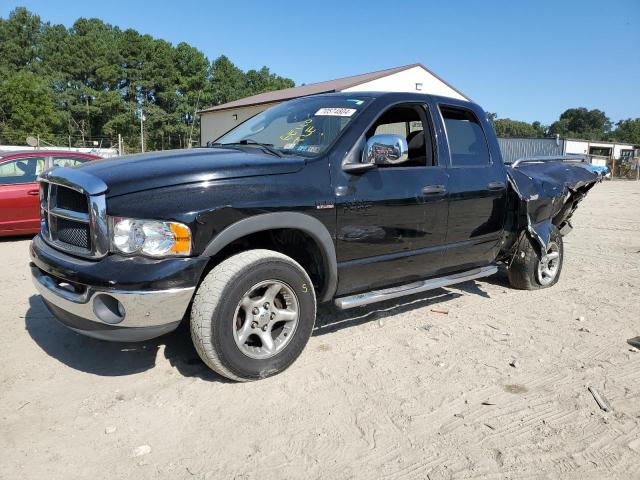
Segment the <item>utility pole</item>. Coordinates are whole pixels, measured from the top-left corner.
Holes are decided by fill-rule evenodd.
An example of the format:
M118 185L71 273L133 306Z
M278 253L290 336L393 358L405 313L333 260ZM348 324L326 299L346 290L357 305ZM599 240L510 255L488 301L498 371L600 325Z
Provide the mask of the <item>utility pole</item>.
M120 155L120 157L123 153L122 148L122 137L120 133L118 135L118 155Z
M141 147L141 151L143 154L145 150L144 147L144 135L143 126L144 116L142 106L140 109L140 129Z
M197 97L193 115L192 120L191 126L189 134L188 147L186 148L192 148L192 135L194 126L196 119L197 112L199 104L199 100L202 90L200 90Z

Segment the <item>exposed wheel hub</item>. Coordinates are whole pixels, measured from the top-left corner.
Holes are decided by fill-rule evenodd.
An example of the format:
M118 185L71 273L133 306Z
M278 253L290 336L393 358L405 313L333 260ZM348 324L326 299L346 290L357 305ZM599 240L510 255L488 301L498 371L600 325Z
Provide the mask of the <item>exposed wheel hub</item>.
M243 354L256 359L267 359L284 349L291 339L297 325L299 317L299 304L295 293L291 287L283 282L276 280L268 280L255 285L244 295L237 306L234 318L234 338L237 345Z
M556 277L558 273L560 264L560 250L558 245L554 242L550 242L545 253L539 261L536 275L538 282L542 285L550 285Z

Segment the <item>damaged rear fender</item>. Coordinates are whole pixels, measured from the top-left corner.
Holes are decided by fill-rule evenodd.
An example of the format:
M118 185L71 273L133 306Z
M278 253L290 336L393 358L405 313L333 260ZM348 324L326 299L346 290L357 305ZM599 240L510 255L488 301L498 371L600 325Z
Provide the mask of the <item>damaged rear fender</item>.
M515 229L517 233L526 230L536 241L544 253L547 249L554 225L565 236L572 228L570 220L579 203L597 182L598 176L578 164L567 163L560 161L551 162L527 163L514 167L506 166L509 187L515 194L519 200L518 211L515 216L517 224Z

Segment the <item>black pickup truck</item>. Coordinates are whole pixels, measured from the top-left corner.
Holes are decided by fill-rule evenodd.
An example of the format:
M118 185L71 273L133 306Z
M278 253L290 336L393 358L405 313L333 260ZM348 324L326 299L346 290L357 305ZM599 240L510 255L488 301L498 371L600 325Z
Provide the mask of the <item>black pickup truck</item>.
M442 97L407 93L345 93L306 97L274 106L241 124L204 148L150 153L88 163L76 168L57 168L40 175L41 229L30 247L33 280L49 309L61 322L77 332L100 339L120 341L145 340L174 330L186 316L190 324L193 342L204 363L223 376L240 381L262 378L283 371L300 355L313 330L317 302L333 302L337 308L346 309L492 275L502 263L514 288L535 289L550 287L558 281L563 261L563 237L571 229L570 216L598 177L586 169L561 159L526 159L504 166L494 131L484 111L476 104Z

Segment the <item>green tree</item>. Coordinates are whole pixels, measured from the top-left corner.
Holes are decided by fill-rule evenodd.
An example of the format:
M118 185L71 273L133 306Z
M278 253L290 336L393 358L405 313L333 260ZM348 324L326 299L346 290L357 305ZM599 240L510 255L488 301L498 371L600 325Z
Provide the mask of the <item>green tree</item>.
M217 105L235 100L246 96L250 94L246 87L245 75L243 71L232 63L226 56L222 55L213 62L211 68L211 78L210 91L213 105Z
M118 134L122 135L129 152L140 148L140 113L145 115L145 143L149 149L184 147L190 145L190 137L198 128L197 108L226 102L257 93L294 86L293 81L270 72L267 66L244 73L223 55L211 63L201 52L185 43L175 46L163 40L144 35L132 29L123 30L95 18L80 18L69 28L42 22L38 16L23 8L17 8L5 19L0 19L0 123L3 142L9 138L23 144L25 135L36 133L66 144L69 140L81 146L99 138L115 144Z
M532 125L526 122L513 120L506 118L508 119L497 119L493 121L494 128L498 137L511 137L534 138L539 138L544 137L545 129L541 126L540 122L534 122Z
M546 135L547 128L537 121L530 124L526 122L514 120L508 118L504 119L499 119L497 114L493 112L488 112L487 115L488 120L492 123L496 132L497 136L502 137L542 138Z
M180 43L174 50L174 63L176 68L175 103L170 122L166 127L161 140L164 145L165 140L164 135L168 136L169 144L176 138L183 137L182 143L189 145L189 137L197 137L199 130L199 118L195 113L197 109L204 105L212 105L213 97L209 88L209 61L201 52L185 43Z
M633 119L628 119L620 121L616 124L616 129L612 132L610 140L628 143L636 145L640 145L640 118Z
M549 133L553 135L558 134L562 137L567 138L581 138L591 140L603 140L611 130L612 124L610 120L605 113L597 109L591 110L582 107L580 108L572 108L567 110L561 114L559 120L553 123L549 129Z
M32 72L26 71L12 73L0 83L0 143L10 143L24 144L28 135L39 135L45 140L52 140L52 134L60 125L60 118L55 110L51 91L48 84Z
M246 74L246 90L252 95L274 90L278 90L293 87L294 83L292 80L285 78L279 76L271 73L268 67L264 66L259 70L249 70Z
M17 71L23 69L31 69L35 68L38 61L39 49L39 44L44 26L39 16L33 14L23 7L19 7L12 11L6 20L0 18L0 63L5 70Z

